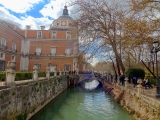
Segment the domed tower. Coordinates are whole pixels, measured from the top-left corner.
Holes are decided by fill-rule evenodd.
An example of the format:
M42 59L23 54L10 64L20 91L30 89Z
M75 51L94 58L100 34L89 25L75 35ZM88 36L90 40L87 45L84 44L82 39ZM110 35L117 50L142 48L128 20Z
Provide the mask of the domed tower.
M69 16L67 6L64 6L63 13L58 19L54 20L50 26L51 31L53 28L53 30L56 29L64 29L71 28L74 26L72 25L74 20L73 21L72 17Z

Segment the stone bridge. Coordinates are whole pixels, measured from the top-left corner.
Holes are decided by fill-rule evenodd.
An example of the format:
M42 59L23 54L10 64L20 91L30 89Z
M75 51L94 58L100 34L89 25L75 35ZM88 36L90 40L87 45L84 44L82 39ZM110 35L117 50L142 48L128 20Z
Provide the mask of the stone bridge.
M90 79L95 79L99 81L100 82L102 82L102 79L98 77L95 77L94 74L81 74L77 75L79 76L79 81L78 79L77 84L83 81L83 80Z

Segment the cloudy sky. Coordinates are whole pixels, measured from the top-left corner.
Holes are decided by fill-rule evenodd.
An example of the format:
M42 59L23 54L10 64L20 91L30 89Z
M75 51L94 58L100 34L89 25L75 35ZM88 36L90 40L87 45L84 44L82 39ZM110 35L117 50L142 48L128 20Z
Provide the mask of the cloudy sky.
M0 0L0 19L9 21L16 24L22 28L23 29L24 29L26 25L31 25L31 28L34 29L39 29L39 26L44 25L45 25L47 29L52 22L52 21L61 15L62 15L62 11L66 2L70 1L68 0Z

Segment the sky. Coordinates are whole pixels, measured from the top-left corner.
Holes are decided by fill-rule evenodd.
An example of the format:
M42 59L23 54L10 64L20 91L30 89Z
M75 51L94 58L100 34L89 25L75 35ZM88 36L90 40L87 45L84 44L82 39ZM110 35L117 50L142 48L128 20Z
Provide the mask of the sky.
M58 17L62 15L62 13L65 3L69 1L70 0L0 0L0 19L2 20L6 20L17 25L21 28L24 29L26 25L30 25L31 27L31 29L40 29L41 24L42 25L45 25L48 29L53 20L58 18Z

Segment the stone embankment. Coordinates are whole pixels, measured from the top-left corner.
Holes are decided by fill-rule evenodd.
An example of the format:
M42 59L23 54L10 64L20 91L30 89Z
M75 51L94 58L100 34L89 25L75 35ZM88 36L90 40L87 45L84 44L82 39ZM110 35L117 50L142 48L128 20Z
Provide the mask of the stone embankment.
M127 87L127 83L126 86L122 86L105 80L104 82L103 80L103 87L105 88L106 92L110 90L111 91L107 93L109 94L123 107L136 119L134 120L160 120L160 100L156 100L155 98L151 97L141 94L141 87L140 85L136 86L138 87L136 92L131 88ZM112 91L111 89L112 87Z
M5 88L0 90L0 120L22 120L29 119L48 103L52 100L59 94L69 86L71 84L76 82L73 82L76 78L78 76L74 75L76 76L73 75L69 77L69 75L63 75L61 76L51 77L50 79L46 79L29 82L24 83L21 85L16 85L15 87L11 87Z

